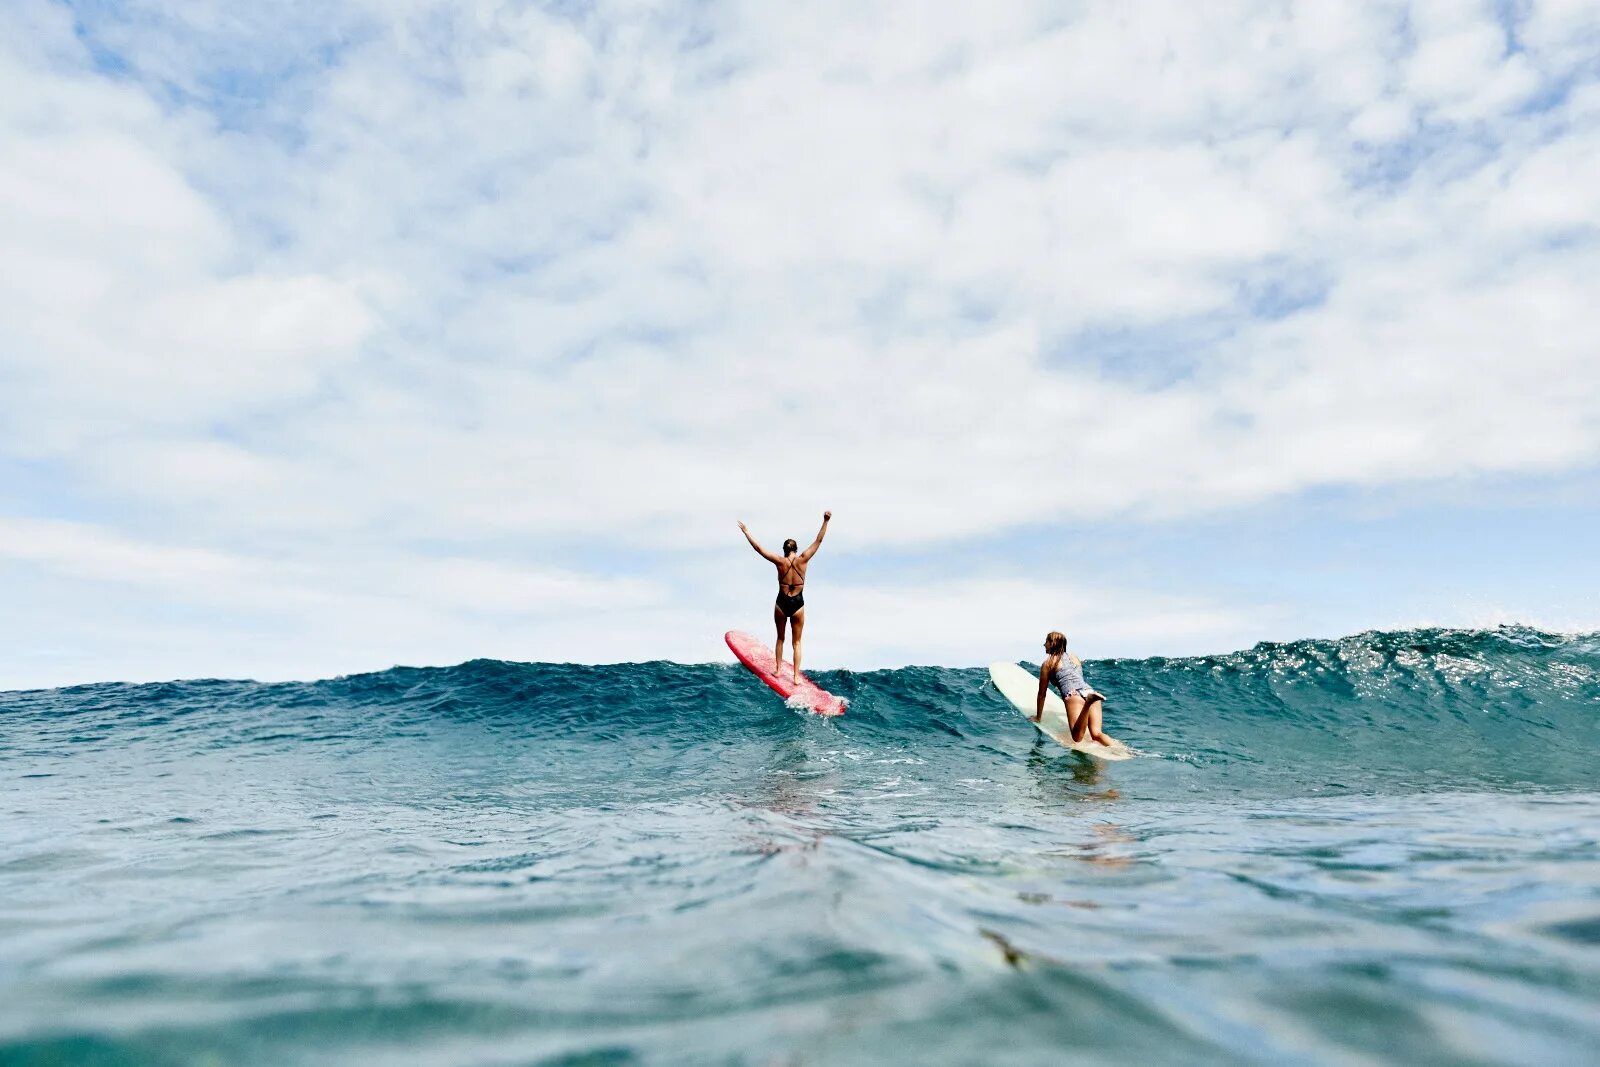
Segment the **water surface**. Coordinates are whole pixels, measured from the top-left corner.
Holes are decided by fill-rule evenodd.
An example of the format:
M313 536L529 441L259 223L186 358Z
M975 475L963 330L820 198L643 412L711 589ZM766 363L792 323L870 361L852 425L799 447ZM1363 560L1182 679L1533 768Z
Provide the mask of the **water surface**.
M1508 630L1377 633L1206 658L1089 663L1090 679L1111 696L1106 727L1144 755L1104 765L1039 739L975 670L916 669L818 676L852 706L833 721L793 712L738 666L580 666L483 661L298 684L198 681L0 694L0 1063L174 1064L1063 1062L1570 1063L1600 1060L1600 637Z

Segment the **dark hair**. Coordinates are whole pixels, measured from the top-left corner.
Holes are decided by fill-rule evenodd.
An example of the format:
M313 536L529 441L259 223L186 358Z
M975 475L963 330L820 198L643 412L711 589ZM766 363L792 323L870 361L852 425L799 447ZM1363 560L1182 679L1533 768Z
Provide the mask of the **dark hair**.
M796 552L798 548L797 542L791 538L785 540L783 544L783 551L785 555Z
M1051 655L1061 654L1066 650L1067 640L1065 635L1059 632L1053 631L1047 634L1045 648L1047 653Z

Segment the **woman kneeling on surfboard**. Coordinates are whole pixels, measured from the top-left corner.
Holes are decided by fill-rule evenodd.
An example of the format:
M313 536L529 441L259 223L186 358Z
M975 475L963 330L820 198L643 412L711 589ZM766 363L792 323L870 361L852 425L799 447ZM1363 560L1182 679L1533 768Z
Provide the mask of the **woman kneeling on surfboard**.
M1036 724L1041 720L1049 684L1053 681L1059 690L1066 707L1067 720L1074 743L1088 738L1103 745L1112 745L1115 741L1101 731L1104 696L1089 687L1084 679L1081 660L1075 655L1066 651L1067 639L1063 633L1051 631L1045 638L1044 647L1047 656L1041 666L1036 710L1032 719Z

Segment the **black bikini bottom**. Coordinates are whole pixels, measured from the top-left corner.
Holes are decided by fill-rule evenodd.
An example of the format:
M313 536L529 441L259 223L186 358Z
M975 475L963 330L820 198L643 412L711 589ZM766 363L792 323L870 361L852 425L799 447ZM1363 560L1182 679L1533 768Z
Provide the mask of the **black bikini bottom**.
M776 599L776 607L782 612L785 617L791 617L804 606L803 592L793 596L780 592Z

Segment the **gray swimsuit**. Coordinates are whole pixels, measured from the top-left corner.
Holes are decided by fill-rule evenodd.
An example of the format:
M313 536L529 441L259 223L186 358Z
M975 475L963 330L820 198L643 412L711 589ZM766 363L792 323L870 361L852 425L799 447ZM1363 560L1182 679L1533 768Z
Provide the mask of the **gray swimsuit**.
M1075 693L1085 698L1094 691L1088 686L1083 676L1081 664L1074 661L1070 655L1063 653L1054 672L1053 678L1064 699Z

